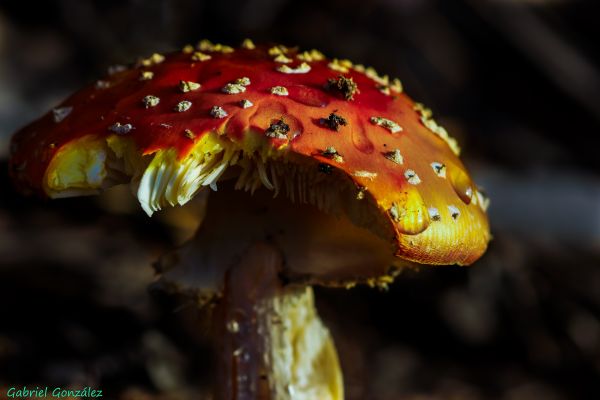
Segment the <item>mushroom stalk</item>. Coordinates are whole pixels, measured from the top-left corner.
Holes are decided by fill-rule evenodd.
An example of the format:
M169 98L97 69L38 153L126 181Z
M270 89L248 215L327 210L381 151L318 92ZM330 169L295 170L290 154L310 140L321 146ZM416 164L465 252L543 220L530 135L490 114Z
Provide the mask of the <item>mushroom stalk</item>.
M284 285L279 277L283 266L281 254L274 246L264 243L258 243L251 246L239 263L229 269L225 281L223 296L215 311L214 318L215 336L219 346L216 398L241 400L252 399L280 400L291 399L311 399L334 400L343 399L342 375L331 335L320 319L315 308L312 287Z

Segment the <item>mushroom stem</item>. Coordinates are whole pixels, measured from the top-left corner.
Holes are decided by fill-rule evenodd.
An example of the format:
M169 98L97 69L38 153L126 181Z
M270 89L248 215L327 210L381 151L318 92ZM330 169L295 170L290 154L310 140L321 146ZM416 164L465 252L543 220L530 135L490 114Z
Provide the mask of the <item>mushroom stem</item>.
M283 265L282 256L276 248L267 243L258 243L251 246L239 263L228 270L223 296L215 311L215 334L218 344L218 374L216 398L229 400L264 399L272 400L303 399L343 400L342 376L336 351L330 334L319 318L315 308L312 287L284 285L278 277Z

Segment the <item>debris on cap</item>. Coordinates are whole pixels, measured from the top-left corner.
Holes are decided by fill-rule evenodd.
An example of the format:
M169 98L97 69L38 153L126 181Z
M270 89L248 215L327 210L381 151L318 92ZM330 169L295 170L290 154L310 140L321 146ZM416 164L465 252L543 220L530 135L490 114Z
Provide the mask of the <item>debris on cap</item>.
M197 51L192 54L191 59L192 61L196 61L201 62L210 60L212 57L209 55L199 51Z
M148 67L162 63L165 59L165 57L161 54L157 53L153 53L150 57L146 58L140 58L136 64L137 67Z
M433 162L430 164L434 171L437 176L441 178L446 178L446 166L442 163L437 162Z
M372 180L376 178L378 174L376 172L372 172L364 170L356 170L353 175L357 177L366 178Z
M191 81L187 81L181 80L179 84L179 88L183 93L187 93L193 91L195 91L201 88L201 86L199 83Z
M213 118L220 119L224 118L228 116L228 114L222 107L218 106L213 106L210 111L210 114Z
M175 107L175 111L180 112L184 112L189 110L192 106L192 102L187 100L183 100L185 101L180 101Z
M289 133L290 129L289 125L285 123L282 119L280 119L270 124L265 133L267 137L279 139L286 139L288 138L287 134Z
M438 209L434 207L430 207L428 210L428 212L429 216L432 221L439 221L441 220L441 216Z
M339 163L343 163L344 162L343 158L337 151L333 146L328 146L322 153L323 156L332 160Z
M194 47L190 44L186 44L182 49L182 53L186 54L190 54L194 52Z
M95 88L100 89L106 89L110 87L110 82L105 80L97 80L95 84Z
M65 119L72 111L74 107L68 106L64 106L66 107L61 107L53 109L52 111L53 115L53 119L55 123L59 123Z
M160 99L157 97L153 95L147 95L142 99L143 105L144 103L145 108L155 107L156 106L160 103Z
M284 55L288 53L288 48L285 46L281 45L277 45L268 49L268 52L269 56L275 57L280 55Z
M421 181L419 177L415 171L411 169L407 169L404 173L404 175L408 182L413 185L417 185L421 183Z
M154 76L154 72L150 71L141 71L139 76L139 80L141 81L145 81L152 80Z
M218 43L214 44L211 41L204 39L197 44L197 49L201 51L216 52L225 53L233 53L234 49L232 47Z
M297 54L297 58L302 61L309 62L314 62L321 61L325 59L325 56L319 51L315 49L313 49L309 51L305 51L301 53Z
M293 60L287 57L283 54L279 54L272 60L278 63L282 63L284 64L291 63Z
M277 71L288 74L301 74L308 73L311 69L310 65L305 62L302 63L294 68L289 67L288 65L284 65L277 67Z
M336 132L339 131L340 126L344 126L348 125L348 123L346 119L339 115L331 112L327 118L321 118L320 120L321 124Z
M333 59L328 65L328 67L332 70L343 73L348 73L353 66L353 64L350 60L344 59L343 60Z
M115 75L121 72L123 72L127 70L127 67L124 65L119 64L115 64L108 67L107 72L109 76Z
M250 100L246 99L242 99L239 104L240 104L241 107L245 109L253 106L253 104Z
M346 100L353 100L356 94L360 93L358 86L354 81L352 77L348 78L344 76L340 75L336 78L338 79L329 78L326 85L326 88L331 91L340 93L344 98Z
M224 93L229 94L238 94L242 93L246 91L246 87L244 85L237 83L228 83L220 90Z
M117 122L115 123L109 127L109 130L119 135L123 135L129 133L133 128L133 127L130 123L124 124L119 123L121 122Z
M455 221L460 215L460 209L453 205L448 205L448 209L450 212L451 216Z
M254 50L256 47L254 43L251 39L247 38L245 39L244 39L241 45L242 48L249 50Z
M402 165L403 163L403 157L399 149L393 149L395 150L384 153L385 158L397 164Z
M397 123L389 119L383 117L377 116L372 116L369 121L375 125L380 126L388 130L392 133L396 133L401 131L403 130L401 126Z
M189 138L187 139L192 139L192 140L196 138L196 134L191 130L189 129L185 129L184 132L185 137Z
M288 89L282 86L275 86L270 89L270 93L279 96L288 96L289 94Z

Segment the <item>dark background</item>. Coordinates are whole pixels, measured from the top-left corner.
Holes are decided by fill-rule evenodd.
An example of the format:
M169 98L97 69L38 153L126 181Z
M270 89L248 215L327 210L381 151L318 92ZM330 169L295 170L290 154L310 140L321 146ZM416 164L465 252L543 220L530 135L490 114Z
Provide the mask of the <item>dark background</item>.
M320 312L333 332L342 361L348 399L600 399L600 147L600 50L600 2L568 0L361 0L140 1L1 1L0 6L0 386L70 385L102 388L109 399L196 399L206 392L211 370L205 338L206 324L187 302L147 288L154 276L150 264L165 250L182 241L194 228L193 211L177 209L148 220L131 197L117 191L100 197L47 201L23 198L14 192L7 176L8 139L16 129L50 108L71 92L101 76L111 64L128 62L154 51L170 51L203 38L235 45L244 38L318 48L331 57L349 58L401 79L408 94L430 106L463 148L463 158L476 180L491 196L490 216L494 239L487 254L472 267L427 268L402 274L387 292L366 288L347 290L317 289Z

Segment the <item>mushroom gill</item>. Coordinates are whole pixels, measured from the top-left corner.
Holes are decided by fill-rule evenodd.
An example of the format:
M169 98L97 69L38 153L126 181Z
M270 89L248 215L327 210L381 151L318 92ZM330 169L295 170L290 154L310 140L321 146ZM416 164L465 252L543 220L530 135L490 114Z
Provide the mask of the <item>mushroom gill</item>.
M306 157L265 154L254 146L240 147L213 134L201 137L187 156L179 159L174 149L160 150L151 155L139 156L133 144L126 138L111 135L107 140L85 137L62 148L46 173L46 191L52 198L92 193L117 183L130 181L143 208L149 215L167 205L184 205L204 187L211 187L207 217L192 243L163 258L162 269L170 270L175 256L182 268L173 269L175 275L165 274L169 282L179 286L203 288L213 272L217 275L251 242L268 238L275 241L284 251L288 278L309 283L325 283L329 285L346 285L362 282L385 284L400 268L410 263L394 256L393 233L374 200L341 171L322 169L319 163ZM202 277L202 283L191 280L188 272L197 270L195 265L186 266L185 259L197 261L200 253L206 261L207 275ZM210 283L211 291L219 284Z

